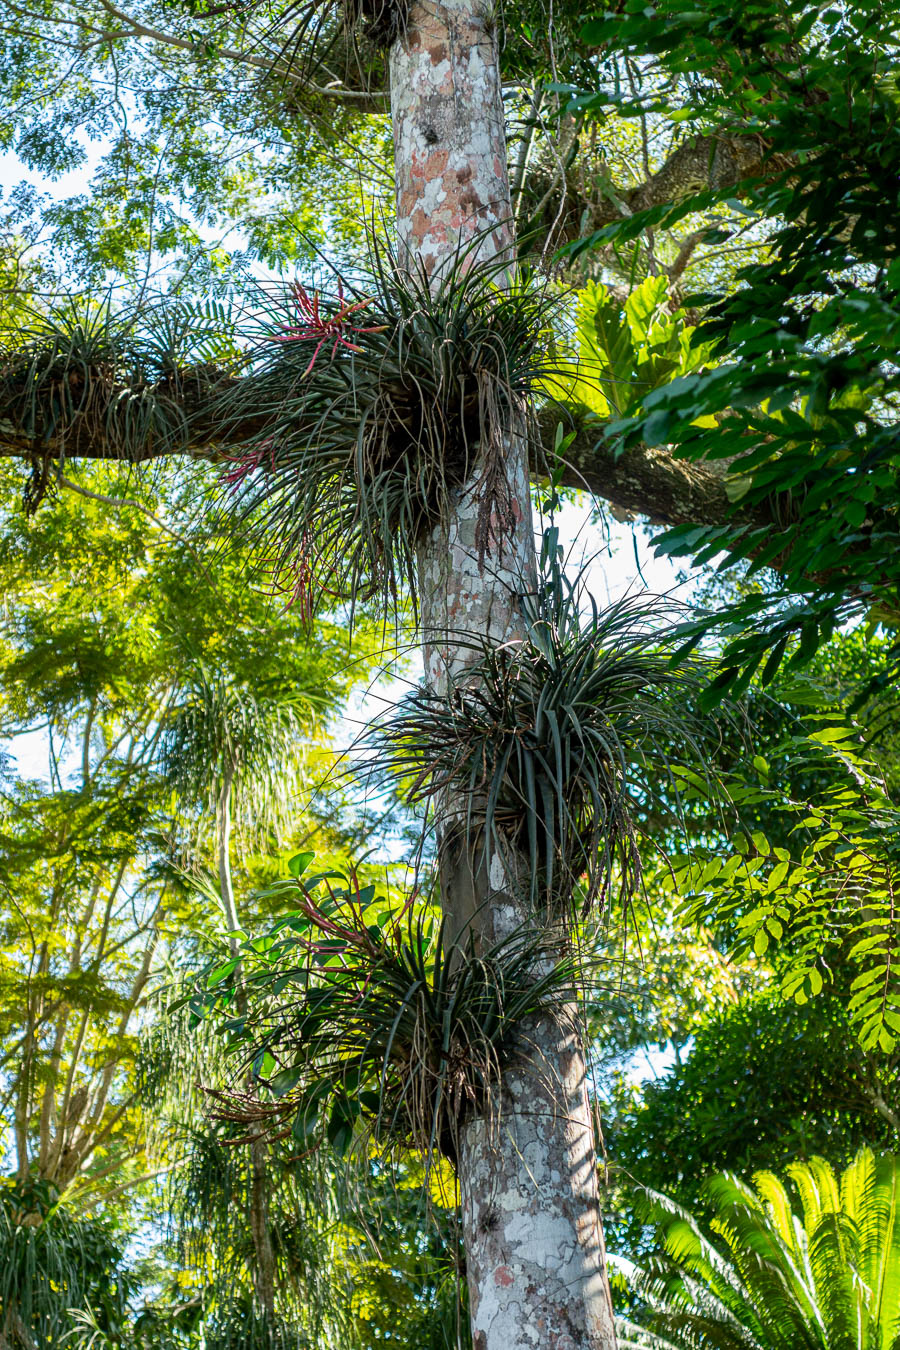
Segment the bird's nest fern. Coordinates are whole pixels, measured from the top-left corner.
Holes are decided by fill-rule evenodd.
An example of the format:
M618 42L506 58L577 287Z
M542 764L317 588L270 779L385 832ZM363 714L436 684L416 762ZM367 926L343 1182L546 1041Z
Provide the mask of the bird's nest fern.
M464 252L436 287L422 271L405 269L376 250L372 273L359 284L339 283L333 295L309 293L298 284L269 307L246 378L237 384L230 407L223 408L223 427L242 425L252 412L263 429L234 456L224 476L230 493L258 529L274 569L304 603L318 596L358 599L380 593L393 602L401 589L416 595L416 546L445 514L450 493L469 483L479 505L478 547L484 554L514 525L512 493L504 468L510 435L526 435L531 393L548 374L548 321L555 301L531 284L509 282L508 264L477 264ZM476 463L480 478L471 487Z
M585 971L578 957L553 952L546 931L523 932L480 952L472 940L447 944L443 926L427 908L409 904L399 910L370 886L361 889L355 879L327 875L282 882L277 896L291 907L267 937L246 942L240 956L205 972L190 1003L196 1014L224 1016L231 1049L252 1065L260 1087L259 1094L218 1094L220 1119L245 1122L249 1135L275 1130L294 1139L299 1154L325 1139L344 1153L354 1142L418 1150L429 1165L440 1156L456 1160L461 1128L473 1113L486 1113L529 1019L548 1014L560 1019L582 989ZM250 1013L236 1014L235 998L239 981L249 994ZM311 855L302 855L297 872L307 865Z

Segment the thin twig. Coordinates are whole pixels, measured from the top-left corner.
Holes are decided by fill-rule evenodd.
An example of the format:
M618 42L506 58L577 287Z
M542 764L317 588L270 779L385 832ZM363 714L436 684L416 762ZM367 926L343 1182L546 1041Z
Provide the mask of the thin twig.
M131 507L141 512L162 530L184 546L191 555L211 585L215 590L215 584L211 575L189 541L181 534L156 516L147 506L135 499L120 498L94 492L60 475L56 481L62 486L84 497L118 508Z

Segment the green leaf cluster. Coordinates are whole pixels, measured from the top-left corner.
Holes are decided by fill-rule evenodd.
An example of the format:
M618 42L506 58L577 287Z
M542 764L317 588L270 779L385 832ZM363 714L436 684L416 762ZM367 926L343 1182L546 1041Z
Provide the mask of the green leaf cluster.
M645 1193L646 1217L657 1226L666 1254L627 1277L645 1302L644 1313L637 1321L624 1325L622 1345L634 1349L680 1350L714 1344L749 1350L885 1350L900 1340L900 1164L895 1156L862 1149L839 1178L822 1158L788 1166L787 1173L800 1205L782 1182L770 1172L756 1173L752 1187L727 1174L710 1179L705 1191L714 1212L708 1236L691 1214L662 1195Z
M834 723L791 742L794 756L831 766L835 777L815 797L813 806L768 785L768 763L758 756L762 785L737 785L732 795L737 804L766 803L782 816L786 845L771 841L762 830L735 834L731 853L690 861L674 871L671 884L685 897L684 912L690 920L734 925L734 950L764 956L774 947L783 991L799 1003L820 994L826 983L849 981L849 1010L863 1048L893 1051L900 1040L900 987L896 967L898 936L896 898L900 875L898 812L859 750L857 730Z
M296 869L301 874L279 885L278 894L290 908L267 934L242 942L239 962L210 965L187 1003L195 1019L216 1015L229 1053L240 1057L273 1100L269 1110L253 1107L253 1118L287 1122L293 1139L301 1148L322 1135L339 1154L381 1143L419 1151L429 1170L440 1156L456 1160L462 1127L471 1112L489 1109L519 1031L527 1019L543 1014L566 1017L562 1009L578 995L579 964L572 955L555 955L547 933L526 929L479 952L470 932L451 944L428 906L393 905L376 888L336 874L305 875L310 859L304 855ZM240 990L249 994L242 1012Z
M703 366L709 354L703 344L692 342L693 328L686 323L683 311L671 309L669 283L664 275L646 277L621 303L603 283L589 281L578 293L575 321L576 361L561 361L546 382L547 391L553 399L588 409L600 419L620 418L635 406L644 404L651 392L669 385L674 379Z
M49 1184L31 1180L22 1184L6 1178L0 1181L0 1330L10 1350L31 1350L35 1344L59 1344L72 1334L73 1314L89 1312L101 1333L117 1339L129 1322L129 1300L134 1285L123 1262L123 1244L110 1225L94 1217L77 1216L59 1203L57 1191Z
M867 0L848 11L795 0L759 0L738 12L728 0L705 0L688 10L674 0L647 7L629 0L621 12L591 21L584 32L611 62L625 53L651 64L656 77L619 114L673 116L673 102L697 132L712 137L760 137L767 172L720 191L701 192L615 223L585 244L637 238L726 199L748 215L765 249L737 272L737 287L688 298L704 314L692 340L713 357L707 368L678 376L634 403L608 431L621 447L669 445L683 458L723 465L735 509L733 522L682 525L660 538L660 551L728 567L740 561L752 572L775 565L779 573L761 593L705 616L684 632L695 641L714 629L726 638L718 690L737 692L762 665L768 679L787 653L802 665L848 617L863 614L893 627L897 614L897 360L900 305L896 163L900 154L900 109L890 74L900 35L896 7ZM606 92L586 97L599 116L608 99Z

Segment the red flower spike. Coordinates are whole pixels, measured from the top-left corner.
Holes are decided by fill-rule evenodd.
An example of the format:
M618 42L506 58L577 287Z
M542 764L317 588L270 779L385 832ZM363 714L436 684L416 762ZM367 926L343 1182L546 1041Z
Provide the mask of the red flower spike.
M273 473L275 468L275 450L274 439L270 437L258 444L255 448L234 456L226 456L226 462L232 466L223 473L222 477L232 493L238 491L247 476L263 467L263 461L268 450L269 468Z
M336 356L339 348L358 353L365 350L351 339L351 335L361 335L385 331L386 325L364 326L348 322L349 318L371 304L373 299L367 298L345 305L342 281L338 278L338 309L328 317L320 311L319 291L313 291L312 298L300 283L295 283L292 289L298 322L284 324L280 333L272 336L272 340L277 342L312 341L316 343L309 362L303 373L305 377L312 372L321 348L333 340L331 359Z

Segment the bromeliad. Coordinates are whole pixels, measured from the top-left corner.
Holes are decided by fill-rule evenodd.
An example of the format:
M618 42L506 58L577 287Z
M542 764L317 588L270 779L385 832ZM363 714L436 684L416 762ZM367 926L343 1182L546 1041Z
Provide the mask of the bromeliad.
M373 303L370 297L347 304L345 300L342 281L338 279L338 309L331 315L321 313L319 292L314 290L311 296L299 282L294 284L292 290L299 321L295 324L284 325L282 332L272 337L277 342L304 341L316 341L316 345L304 375L311 374L321 348L333 339L332 358L336 355L340 346L351 352L362 352L362 348L349 338L348 334L365 334L385 331L385 325L364 327L348 322L349 317Z

